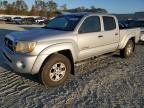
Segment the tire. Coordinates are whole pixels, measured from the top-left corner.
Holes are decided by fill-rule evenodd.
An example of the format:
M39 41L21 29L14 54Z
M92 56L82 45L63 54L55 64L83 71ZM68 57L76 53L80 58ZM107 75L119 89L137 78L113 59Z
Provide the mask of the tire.
M127 43L127 44L124 49L120 50L120 53L121 57L126 58L130 57L134 52L135 46L135 42L131 40L130 39Z
M43 84L47 87L55 87L62 84L67 80L69 75L71 71L71 65L70 61L66 56L59 54L55 54L51 56L49 56L51 57L47 59L42 68L41 75L40 73L41 77L41 80Z

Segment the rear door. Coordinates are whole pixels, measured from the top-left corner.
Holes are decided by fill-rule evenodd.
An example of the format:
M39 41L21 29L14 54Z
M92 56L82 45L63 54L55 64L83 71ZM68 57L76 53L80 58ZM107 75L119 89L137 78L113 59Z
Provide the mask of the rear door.
M116 22L117 22L117 19L111 16L102 16L103 22L102 34L103 38L102 44L105 46L105 50L108 51L108 50L111 51L112 49L112 51L117 49L119 41L119 31L118 26Z

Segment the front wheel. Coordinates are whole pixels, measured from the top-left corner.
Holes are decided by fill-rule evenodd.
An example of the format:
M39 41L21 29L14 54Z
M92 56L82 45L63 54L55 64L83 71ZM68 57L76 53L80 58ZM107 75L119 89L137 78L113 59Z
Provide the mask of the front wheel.
M45 63L42 69L41 76L41 80L43 84L47 87L53 87L63 84L67 79L71 71L71 64L69 60L66 56L59 54L55 54L51 56Z
M125 58L126 58L130 57L133 53L134 51L135 45L134 41L131 40L130 39L124 49L120 50L120 55Z

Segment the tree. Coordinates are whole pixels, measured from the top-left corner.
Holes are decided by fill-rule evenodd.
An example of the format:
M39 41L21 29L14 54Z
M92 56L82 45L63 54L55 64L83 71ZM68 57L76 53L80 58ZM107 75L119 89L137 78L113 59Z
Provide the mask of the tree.
M40 11L39 15L45 17L47 17L47 14L48 12L46 7L45 7Z
M5 10L8 4L8 1L6 0L2 0L4 1L0 1L0 10Z
M73 12L71 13L80 12L86 12L99 13L108 13L106 9L99 8L95 8L95 6L91 6L90 8L86 8L82 6L83 7L79 7L72 9L68 9L67 12Z
M99 8L95 8L95 6L91 6L90 8L86 8L83 6L72 9L68 9L66 4L62 5L59 9L57 9L58 5L57 4L54 0L48 0L50 1L44 0L46 1L42 0L35 0L35 3L30 10L31 11L28 11L28 7L25 1L26 0L16 0L13 2L11 3L7 1L9 0L0 0L0 13L4 14L8 14L23 15L45 16L49 17L53 17L61 13L59 12L62 11L75 13L73 12L87 12L104 13L108 13L106 9Z
M15 14L23 15L21 14L26 15L27 13L28 7L25 1L23 0L17 0L17 1L12 3L12 5L15 11Z
M77 7L76 10L78 12L82 12L82 11L81 7Z
M30 11L30 15L37 16L38 15L36 7L33 5L32 6L32 7Z
M45 2L41 0L35 0L35 6L38 11L40 11L44 8L42 7L45 7Z
M108 13L108 11L106 9L98 8L97 9L97 13Z
M56 2L55 2L52 0L49 1L45 3L45 7L47 11L47 17L49 18L53 17L57 15L57 7L58 7Z
M5 9L5 14L11 15L14 14L14 9L12 5L13 4L8 4L6 10Z
M94 5L93 5L89 8L93 10L94 9L96 9Z
M46 3L42 0L35 0L35 4L34 4L36 12L38 13L36 14L40 16L44 14L42 12L46 13L43 11L45 11Z
M66 11L67 9L67 5L65 4L61 6L60 7L61 12L62 11Z
M91 12L97 12L97 8L96 10L95 6L91 6L90 11Z
M50 12L56 12L57 8L57 4L52 0L48 1L50 2L47 2L47 7Z

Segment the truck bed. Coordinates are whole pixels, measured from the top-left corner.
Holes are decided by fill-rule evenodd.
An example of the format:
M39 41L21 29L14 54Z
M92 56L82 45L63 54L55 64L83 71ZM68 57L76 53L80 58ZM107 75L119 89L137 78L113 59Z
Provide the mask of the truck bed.
M120 29L120 41L123 41L121 40L127 36L125 35L135 35L136 37L136 43L139 41L140 37L140 28L127 28L125 29Z

